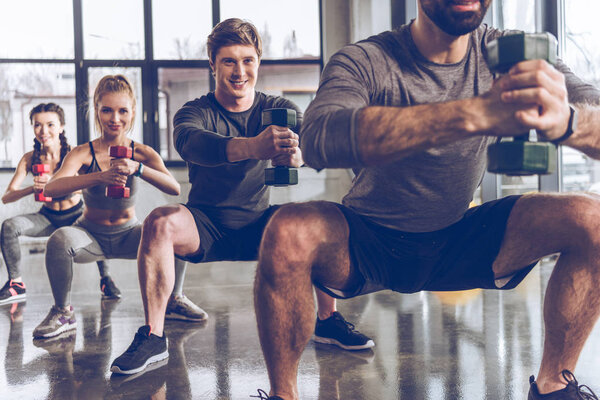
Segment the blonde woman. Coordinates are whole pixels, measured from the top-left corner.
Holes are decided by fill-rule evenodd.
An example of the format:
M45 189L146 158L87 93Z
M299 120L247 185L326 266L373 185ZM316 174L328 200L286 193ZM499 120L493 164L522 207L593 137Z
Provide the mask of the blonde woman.
M96 88L93 99L95 127L100 134L99 138L75 148L65 159L60 169L46 186L45 193L50 196L58 196L78 190L83 190L85 205L82 217L71 227L62 228L53 233L48 242L46 256L46 265L55 302L47 316L34 330L33 336L37 338L51 337L76 328L76 319L70 301L73 263L88 263L95 260L115 258L136 259L141 235L141 224L136 217L134 204L137 196L137 179L142 179L168 194L178 195L181 187L165 166L160 156L151 147L134 142L127 136L133 126L136 110L136 100L132 86L123 75L110 75L102 78ZM180 293L174 296L170 306L180 313L176 316L183 319L202 320L206 318L206 313L188 300ZM113 185L129 187L129 197L112 198L106 196L106 188ZM111 158L108 152L111 145L131 149L131 157ZM182 284L185 265L182 261L175 268Z

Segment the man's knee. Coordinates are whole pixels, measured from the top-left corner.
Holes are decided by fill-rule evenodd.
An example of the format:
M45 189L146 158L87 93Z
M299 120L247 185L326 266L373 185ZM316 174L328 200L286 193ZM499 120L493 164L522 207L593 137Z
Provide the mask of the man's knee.
M144 221L143 229L143 233L146 239L163 240L172 241L177 229L177 215L179 210L171 206L155 208L146 218Z
M338 251L337 243L346 243L343 238L348 236L345 227L334 214L339 212L332 203L320 202L299 204L291 204L283 206L274 214L265 229L259 255L259 271L271 277L282 276L291 276L295 274L311 274L311 268L319 262L322 252L334 252Z
M320 208L320 205L325 203L307 203L303 204L291 204L283 206L278 210L274 214L267 225L263 237L263 249L277 249L286 254L291 254L308 255L325 240L328 239L328 231L330 230L326 216Z
M580 235L589 239L589 243L581 243L584 245L589 245L599 249L600 243L600 198L593 195L578 194L569 197L565 212L572 224L573 235L577 237L577 240L581 240Z

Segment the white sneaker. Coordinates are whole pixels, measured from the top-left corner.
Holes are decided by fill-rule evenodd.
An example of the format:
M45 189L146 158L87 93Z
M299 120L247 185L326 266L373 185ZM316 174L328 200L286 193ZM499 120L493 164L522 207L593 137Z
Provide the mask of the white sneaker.
M34 338L48 338L56 336L64 332L72 329L76 329L76 320L72 305L66 308L68 309L61 309L55 306L52 306L50 311L43 321L34 329L33 334Z
M172 296L169 300L166 310L165 318L169 319L191 321L204 321L208 319L208 314L202 309L196 305L184 295L176 297Z

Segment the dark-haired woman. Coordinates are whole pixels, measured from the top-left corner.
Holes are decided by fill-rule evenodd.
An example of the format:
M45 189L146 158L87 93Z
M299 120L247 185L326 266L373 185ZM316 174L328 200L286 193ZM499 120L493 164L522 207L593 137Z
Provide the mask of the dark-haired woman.
M59 169L65 156L71 150L64 133L65 120L64 111L59 105L52 103L42 103L31 109L29 116L34 132L34 149L24 154L19 162L14 175L2 198L4 204L13 202L43 190L50 177ZM8 274L8 280L0 290L0 304L25 300L26 288L22 278L20 269L21 253L18 237L23 235L33 237L48 236L58 228L73 224L83 212L83 204L79 192L70 194L44 202L39 212L21 215L7 219L2 223L0 244ZM120 298L120 292L108 274L106 264L99 260L98 265L101 277L101 289L105 298ZM34 176L33 185L20 188L28 172L33 172L33 165L44 164L49 166L49 173Z

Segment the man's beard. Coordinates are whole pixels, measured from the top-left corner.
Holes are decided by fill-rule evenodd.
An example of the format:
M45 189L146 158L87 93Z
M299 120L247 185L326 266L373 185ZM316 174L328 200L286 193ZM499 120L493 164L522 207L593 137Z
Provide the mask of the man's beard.
M450 35L455 36L460 36L473 31L480 25L490 4L490 1L481 0L479 10L475 11L455 13L448 7L440 3L451 3L451 1L422 0L421 5L423 10L429 19L435 23L441 30Z

